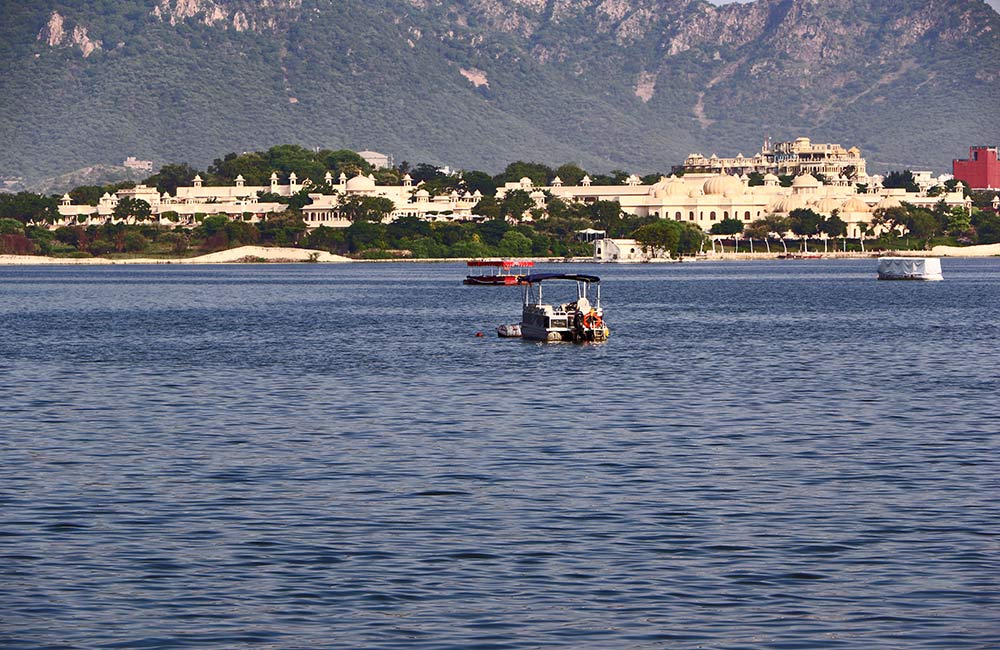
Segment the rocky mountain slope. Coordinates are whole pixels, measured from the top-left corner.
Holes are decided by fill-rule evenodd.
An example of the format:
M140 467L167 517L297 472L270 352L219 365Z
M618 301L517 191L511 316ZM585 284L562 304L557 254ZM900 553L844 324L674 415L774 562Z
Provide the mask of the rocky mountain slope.
M283 142L332 148L377 149L403 159L494 171L510 160L574 161L597 171L620 168L641 172L667 169L689 153L752 154L767 135L779 140L801 136L861 147L874 169L910 167L943 170L971 144L1000 142L1000 16L980 0L766 0L716 7L701 0L106 0L96 3L85 0L0 0L0 169L0 175L36 177L135 155L158 162L188 161L201 166L225 151L260 149Z

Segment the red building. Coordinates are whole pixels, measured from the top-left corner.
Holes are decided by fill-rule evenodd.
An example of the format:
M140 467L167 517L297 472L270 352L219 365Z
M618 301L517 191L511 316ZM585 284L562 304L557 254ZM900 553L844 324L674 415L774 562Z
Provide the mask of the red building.
M1000 188L1000 164L997 147L977 146L970 147L969 159L953 159L953 176L964 183L971 189L985 189Z

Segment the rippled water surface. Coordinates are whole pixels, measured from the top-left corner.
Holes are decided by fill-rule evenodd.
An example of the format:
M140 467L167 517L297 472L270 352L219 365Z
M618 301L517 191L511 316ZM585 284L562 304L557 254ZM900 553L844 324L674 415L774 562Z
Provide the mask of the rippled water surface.
M495 338L494 326L519 319L518 288L461 286L464 264L406 264L0 268L0 646L12 648L996 648L1000 643L1000 369L1000 260L944 260L944 283L876 282L874 260L619 266L540 267L599 273L612 338L599 345L539 344Z

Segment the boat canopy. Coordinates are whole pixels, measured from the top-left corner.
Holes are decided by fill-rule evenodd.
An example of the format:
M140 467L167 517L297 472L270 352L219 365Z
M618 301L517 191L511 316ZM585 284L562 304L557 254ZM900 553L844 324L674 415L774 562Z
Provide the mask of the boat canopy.
M561 279L589 283L600 283L600 278L592 275L576 274L548 273L535 273L523 277L522 282L530 284L540 282L544 280L556 280Z
M498 260L494 261L486 260L474 260L466 262L469 267L500 267L505 269L515 267L530 267L534 266L534 262L529 260L528 261L508 260Z

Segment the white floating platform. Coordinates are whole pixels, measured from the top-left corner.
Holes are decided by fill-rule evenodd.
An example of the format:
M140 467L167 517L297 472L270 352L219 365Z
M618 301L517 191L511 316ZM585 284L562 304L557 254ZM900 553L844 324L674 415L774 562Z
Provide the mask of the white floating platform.
M915 280L938 281L943 280L940 258L898 257L879 258L878 271L878 280Z

